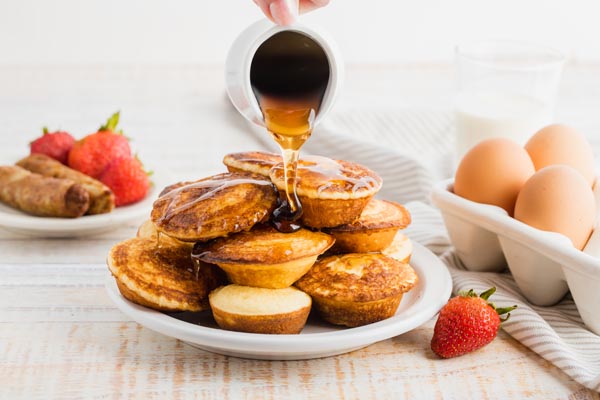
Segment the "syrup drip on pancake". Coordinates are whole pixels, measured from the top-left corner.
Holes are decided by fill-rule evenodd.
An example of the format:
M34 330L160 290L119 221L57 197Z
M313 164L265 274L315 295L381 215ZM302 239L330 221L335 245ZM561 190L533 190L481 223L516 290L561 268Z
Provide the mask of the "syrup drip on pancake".
M156 248L157 250L161 248L161 232L157 230L156 233Z
M199 278L200 270L201 268L199 264L197 263L193 263L193 273L196 280L200 279Z

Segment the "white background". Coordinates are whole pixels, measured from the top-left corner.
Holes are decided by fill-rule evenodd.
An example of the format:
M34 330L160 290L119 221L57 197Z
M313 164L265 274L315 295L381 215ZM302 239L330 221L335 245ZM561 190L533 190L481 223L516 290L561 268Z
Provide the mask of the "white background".
M0 0L0 65L35 65L194 64L218 65L223 63L227 50L234 37L247 25L262 16L252 0ZM600 0L333 0L329 6L302 18L304 23L315 23L326 27L338 41L348 63L375 64L395 64L441 62L451 61L453 45L481 38L517 38L550 45L566 52L572 61L600 62Z

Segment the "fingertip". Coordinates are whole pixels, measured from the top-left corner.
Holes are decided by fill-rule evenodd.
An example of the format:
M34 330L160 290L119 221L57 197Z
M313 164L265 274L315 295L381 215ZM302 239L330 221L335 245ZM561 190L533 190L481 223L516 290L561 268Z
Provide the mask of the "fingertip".
M330 3L330 0L300 0L299 3L299 10L300 14L303 14L308 12L319 8L324 7Z
M273 17L270 10L270 4L268 1L264 0L253 0L253 1L261 10L266 17L273 22L276 23L276 22Z
M293 0L276 0L269 5L269 10L272 17L275 23L279 24L284 26L293 24L296 21L298 13L298 4Z

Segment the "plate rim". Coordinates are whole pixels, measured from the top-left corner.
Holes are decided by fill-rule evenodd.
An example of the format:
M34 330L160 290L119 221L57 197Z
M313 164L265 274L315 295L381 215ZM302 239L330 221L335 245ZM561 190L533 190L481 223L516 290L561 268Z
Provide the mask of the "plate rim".
M425 285L421 295L407 312L382 321L360 327L324 332L290 335L274 335L237 332L202 326L177 319L158 311L135 304L122 297L111 274L108 271L105 286L109 296L118 309L139 324L158 333L187 342L201 348L205 347L218 354L220 349L240 354L237 357L271 359L275 356L310 358L318 358L320 353L335 351L339 350L338 354L375 343L415 329L433 317L449 299L452 289L452 279L446 265L428 249L414 241L413 246L413 267L421 271L419 284ZM310 350L306 351L306 345L310 345ZM314 353L314 357L306 356Z

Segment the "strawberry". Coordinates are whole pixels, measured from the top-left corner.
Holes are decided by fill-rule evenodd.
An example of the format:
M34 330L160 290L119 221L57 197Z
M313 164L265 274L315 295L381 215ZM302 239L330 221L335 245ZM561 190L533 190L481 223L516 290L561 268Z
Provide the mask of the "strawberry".
M501 323L507 320L510 315L510 311L514 310L517 306L502 308L496 308L493 303L488 303L487 300L496 290L495 286L478 296L472 289L467 292L462 292L457 296L451 299L441 310L434 328L434 332L431 344L431 349L442 358L449 358L459 356L478 349L490 343L496 336ZM500 315L509 313L503 320Z
M68 132L62 131L58 131L50 133L46 127L44 127L42 136L30 143L31 154L37 153L46 155L64 164L67 164L68 156L70 151L74 144L75 140Z
M142 164L137 157L129 156L115 159L111 162L100 176L100 181L110 188L115 195L115 202L116 206L124 206L141 200L147 195L150 185L148 174L144 170Z
M98 132L91 134L76 142L75 143L69 154L68 165L73 168L94 178L98 178L107 167L110 162L116 159L131 156L131 150L127 138L124 136L122 131L115 132L119 119L119 111L108 119L106 124L100 127Z

